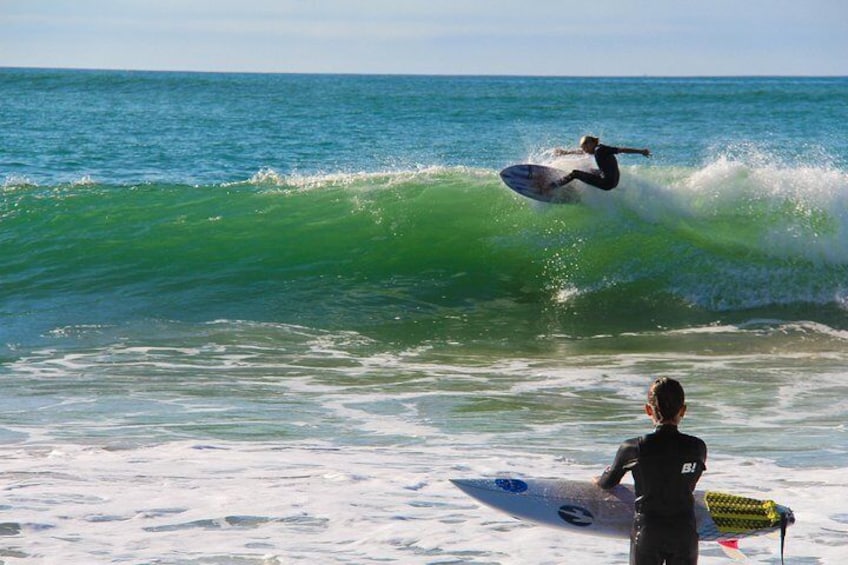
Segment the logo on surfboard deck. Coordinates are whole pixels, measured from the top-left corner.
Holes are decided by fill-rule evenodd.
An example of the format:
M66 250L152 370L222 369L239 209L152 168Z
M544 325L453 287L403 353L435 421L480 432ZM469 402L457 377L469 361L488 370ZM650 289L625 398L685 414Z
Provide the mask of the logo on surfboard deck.
M558 514L562 520L572 525L580 527L587 527L592 525L594 521L594 517L590 511L581 507L573 505L563 505L558 509Z
M528 488L527 483L521 480L515 479L496 479L495 482L496 486L508 492L513 493L520 493L525 492Z

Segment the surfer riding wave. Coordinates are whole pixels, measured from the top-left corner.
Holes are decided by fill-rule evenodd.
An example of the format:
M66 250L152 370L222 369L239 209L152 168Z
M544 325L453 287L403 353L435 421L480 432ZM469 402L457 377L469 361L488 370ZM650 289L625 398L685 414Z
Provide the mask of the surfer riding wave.
M563 178L553 182L547 189L549 191L567 184L573 180L577 179L603 190L611 190L618 185L620 178L620 172L615 154L640 154L646 157L650 157L651 153L649 149L637 149L626 147L614 147L601 144L598 137L584 136L580 140L580 149L571 149L555 148L553 152L554 156L584 154L589 154L594 156L598 168L597 172L588 172L575 169Z

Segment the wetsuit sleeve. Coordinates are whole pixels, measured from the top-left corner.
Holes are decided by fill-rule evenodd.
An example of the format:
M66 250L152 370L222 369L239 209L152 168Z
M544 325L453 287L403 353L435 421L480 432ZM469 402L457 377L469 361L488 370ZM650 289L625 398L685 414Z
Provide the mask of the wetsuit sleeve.
M699 447L701 458L701 463L702 467L701 471L702 473L707 470L706 462L707 460L707 447L704 441L699 439ZM693 489L694 491L694 484ZM699 476L700 478L700 473Z
M615 458L613 464L607 468L598 479L597 484L604 489L610 489L619 484L626 472L632 470L638 462L639 449L637 439L632 439L624 442L619 448Z

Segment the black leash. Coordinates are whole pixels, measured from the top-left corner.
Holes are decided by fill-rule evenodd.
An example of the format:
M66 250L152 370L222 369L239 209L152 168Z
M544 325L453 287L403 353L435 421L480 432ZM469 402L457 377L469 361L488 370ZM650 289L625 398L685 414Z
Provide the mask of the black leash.
M781 542L780 547L781 561L781 565L784 565L784 553L785 541L787 529L789 522L789 517L787 513L783 512L781 515Z

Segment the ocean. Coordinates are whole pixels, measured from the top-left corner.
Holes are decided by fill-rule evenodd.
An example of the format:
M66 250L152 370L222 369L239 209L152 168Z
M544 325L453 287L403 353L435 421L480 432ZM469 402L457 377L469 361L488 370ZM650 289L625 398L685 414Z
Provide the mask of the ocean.
M683 430L704 438L711 454L700 488L775 500L796 512L786 545L787 562L799 565L843 563L848 556L848 138L848 78L580 78L236 74L0 69L0 379L0 562L7 564L506 564L625 563L629 542L577 535L529 524L480 506L451 485L448 479L490 476L592 478L611 462L620 441L651 430L641 405L653 377L679 378L688 393ZM500 168L527 161L564 168L591 166L585 158L551 156L552 146L574 146L583 134L596 134L607 144L651 149L653 156L621 155L622 184L610 193L584 186L578 205L545 205L522 198L500 183ZM751 563L780 563L779 539L742 539L741 548ZM701 564L729 562L716 544L702 543Z

